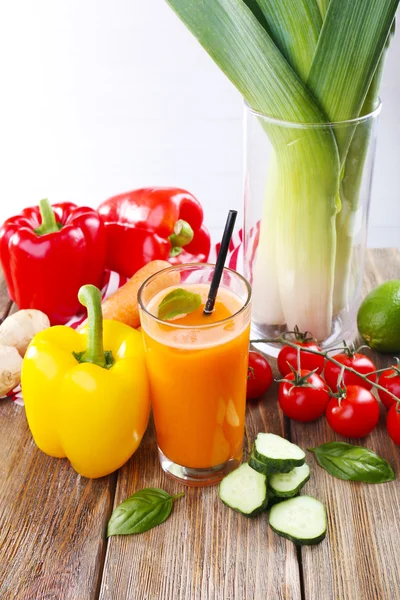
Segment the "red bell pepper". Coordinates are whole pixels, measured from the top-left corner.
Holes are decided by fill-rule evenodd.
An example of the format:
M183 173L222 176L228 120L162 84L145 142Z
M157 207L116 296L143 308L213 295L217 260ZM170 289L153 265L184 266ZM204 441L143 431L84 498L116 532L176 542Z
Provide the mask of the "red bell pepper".
M70 203L56 204L52 207L47 200L41 200L40 205L22 210L21 214L8 219L0 229L0 257L9 295L19 308L36 308L47 314L52 324L64 324L80 310L78 291L82 285L89 284L100 286L105 267L106 237L103 223L95 210Z
M105 224L107 236L107 250L106 267L129 278L144 265L155 259L168 260L172 263L205 262L209 255L211 243L209 233L203 224L203 211L201 205L194 196L185 190L177 188L161 187L157 188L145 188L118 195L107 200L99 206L98 211Z

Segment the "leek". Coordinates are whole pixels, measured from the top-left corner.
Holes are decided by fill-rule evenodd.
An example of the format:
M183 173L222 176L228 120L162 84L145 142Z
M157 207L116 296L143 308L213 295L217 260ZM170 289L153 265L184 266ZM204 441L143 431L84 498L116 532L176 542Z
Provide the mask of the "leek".
M333 304L333 311L334 315L338 314L342 309L347 307L349 299L354 295L355 285L350 286L350 271L352 262L353 240L362 224L359 213L359 198L364 165L368 153L372 122L365 121L358 124L351 141L347 154L343 177L340 187L341 204L342 208L336 219L337 241L337 248L335 264L335 274ZM360 116L368 115L379 106L379 86L383 72L384 56L382 56L361 111Z
M377 70L399 0L248 0L166 0L169 4L243 96L252 109L273 118L294 123L326 123L358 117L368 96L372 97L379 78ZM334 130L330 127L285 127L260 119L274 149L274 159L269 168L257 259L254 270L254 314L259 321L275 324L285 321L289 329L298 324L300 329L311 331L316 338L323 339L329 335L332 323L334 290L336 311L345 302L349 260L348 243L351 238L351 220L356 209L364 156L368 143L368 135L359 135L353 125Z
M273 151L269 160L267 182L265 193L258 245L253 272L245 273L248 278L252 280L253 301L252 306L252 318L255 324L263 324L267 318L269 323L277 325L285 325L285 319L280 298L278 273L277 238L277 222L279 186L278 177L278 168L276 155Z
M375 12L371 10L371 6L361 2L355 5L338 0L332 0L322 33L320 31L322 21L316 16L315 9L319 14L317 5L313 3L291 2L278 3L274 0L258 0L268 25L268 29L273 32L275 41L289 62L307 83L325 110L328 120L333 122L356 117L360 114L360 106L368 90L360 115L367 114L375 110L383 64L383 56L376 69L376 54L380 53L386 39L388 28L393 16L389 6L375 0ZM340 194L342 208L336 219L337 242L333 310L335 315L347 305L349 294L348 285L354 229L357 224L358 197L365 158L368 146L371 123L359 124L358 129L354 134L354 127L348 125L334 129L346 164ZM357 63L358 84L349 86L341 75L352 61ZM345 26L336 31L339 18L354 25L354 32L349 32ZM271 282L271 268L269 264L266 270ZM322 64L325 68L324 74L320 73ZM369 79L374 71L372 84ZM369 43L360 44L363 39ZM269 321L271 315L266 315Z
M324 122L325 116L306 87L289 65L266 30L243 0L166 0L169 4L233 83L254 110L278 119L296 122Z
M343 178L341 182L340 195L343 208L337 217L337 250L335 268L335 277L333 307L334 314L337 314L348 305L349 299L355 291L355 284L350 286L350 272L352 260L353 236L358 232L354 230L360 220L358 216L360 190L364 166L368 151L371 131L371 122L361 122L356 129L347 154ZM395 32L395 22L393 21L392 27L387 39L386 44L363 105L359 116L365 116L376 110L379 104L379 90L383 72L384 63L391 39Z
M253 320L256 325L265 322L276 325L283 325L285 321L279 286L279 261L278 257L281 252L280 243L282 238L277 235L278 229L279 203L278 166L274 152L269 164L260 230L259 246L255 261L253 277ZM290 64L299 74L303 80L307 78L315 51L322 23L316 0L306 3L295 0L281 4L276 4L274 0L258 0L264 18L267 25L266 29L271 35L275 43ZM297 30L298 36L294 35Z
M308 87L318 101L330 122L340 122L358 117L386 43L393 21L399 0L352 0L330 0L307 82ZM351 127L336 128L336 136L342 159L346 155L353 132Z
M292 0L280 3L275 0L257 0L268 26L268 30L276 44L291 66L303 81L307 80L318 41L322 23L321 15L316 0L311 0L307 2Z
M274 126L266 128L277 155L278 222L276 226L277 247L279 254L279 288L284 316L289 327L306 327L319 337L325 337L331 328L335 254L336 244L335 217L338 209L337 196L340 169L335 139L329 128L325 131L317 129L300 130ZM324 123L325 117L306 87L292 69L265 29L243 0L168 0L170 4L208 52L241 92L247 101L255 110L286 121Z
M250 9L261 25L267 30L267 24L261 9L258 3L258 0L244 0L245 3Z
M328 8L329 2L331 0L317 0L322 19L324 19Z

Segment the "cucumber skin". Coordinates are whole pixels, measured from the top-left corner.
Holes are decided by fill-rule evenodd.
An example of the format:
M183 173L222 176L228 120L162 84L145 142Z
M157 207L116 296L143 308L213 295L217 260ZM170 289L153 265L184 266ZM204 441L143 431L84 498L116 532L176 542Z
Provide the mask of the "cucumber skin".
M310 478L310 473L309 473L308 477L301 482L293 492L293 490L289 492L279 492L274 489L270 484L269 488L273 494L273 495L282 499L285 499L294 497L298 495L300 491Z
M326 528L324 533L319 536L315 538L303 540L292 536L276 529L269 523L272 530L279 535L289 540L298 546L309 545L314 545L320 543L326 536L327 532Z
M285 500L290 498L287 497L283 497L276 495L270 487L268 487L268 493L269 507L271 507L274 505L284 501ZM291 497L296 497L300 495L298 491Z
M296 467L301 466L305 463L305 457L302 459L297 459L293 458L289 459L277 459L267 458L263 455L258 453L254 442L251 453L254 458L258 461L264 464L267 470L264 474L281 473L288 473Z
M254 457L254 452L252 451L248 458L248 463L251 468L260 473L266 475L268 475L270 472L267 465L266 465Z
M268 495L269 507L271 507L276 504L284 500L282 499L284 498L280 498L273 493L269 487L268 490Z

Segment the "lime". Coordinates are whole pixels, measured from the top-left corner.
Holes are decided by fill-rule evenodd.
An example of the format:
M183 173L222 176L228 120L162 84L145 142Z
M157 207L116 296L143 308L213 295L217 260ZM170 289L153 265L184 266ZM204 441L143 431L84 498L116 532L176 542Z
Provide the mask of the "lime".
M380 285L369 293L363 301L359 309L357 317L357 324L359 332L363 338L371 348L384 352L396 352L400 351L400 280L390 280Z

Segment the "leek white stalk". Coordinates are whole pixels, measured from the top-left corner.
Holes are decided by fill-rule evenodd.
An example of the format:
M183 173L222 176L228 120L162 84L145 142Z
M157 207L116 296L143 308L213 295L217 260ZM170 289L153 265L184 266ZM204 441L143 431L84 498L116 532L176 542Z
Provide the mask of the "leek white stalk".
M255 324L263 324L284 325L285 321L280 296L278 273L279 258L277 254L277 219L279 194L278 167L275 153L272 152L270 158L263 207L258 246L253 271L253 286L252 317ZM249 278L251 274L245 273Z
M280 143L277 152L279 175L279 185L277 229L277 248L279 263L278 276L281 303L288 328L293 330L296 325L303 331L309 330L318 339L324 339L330 334L332 322L332 302L336 241L335 219L339 207L338 200L339 171L333 167L339 162L336 147L331 147L331 154L327 151L321 152L314 139L315 129L299 129L296 139L287 144Z

